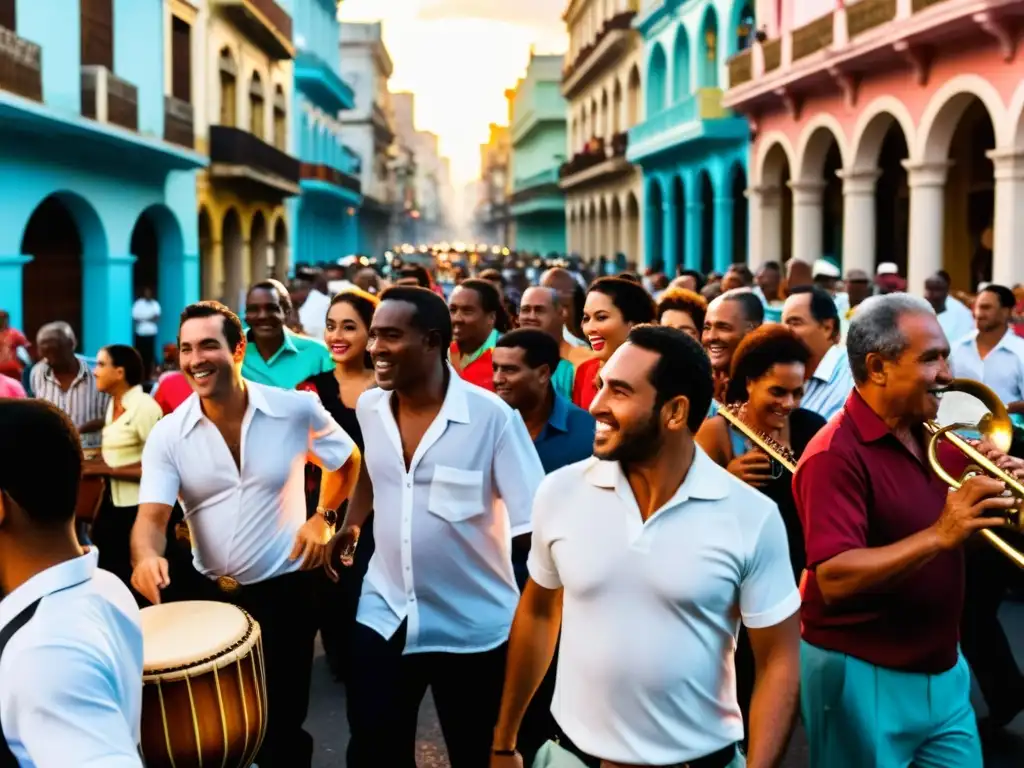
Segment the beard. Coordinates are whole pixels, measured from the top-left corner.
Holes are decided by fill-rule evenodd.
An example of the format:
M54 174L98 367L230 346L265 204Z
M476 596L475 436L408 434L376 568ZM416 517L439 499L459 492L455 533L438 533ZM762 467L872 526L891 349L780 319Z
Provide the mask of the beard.
M661 450L661 427L657 417L657 412L652 412L644 422L634 425L628 429L621 432L618 444L610 450L605 452L594 452L595 457L603 460L619 462L625 464L644 462L656 455Z

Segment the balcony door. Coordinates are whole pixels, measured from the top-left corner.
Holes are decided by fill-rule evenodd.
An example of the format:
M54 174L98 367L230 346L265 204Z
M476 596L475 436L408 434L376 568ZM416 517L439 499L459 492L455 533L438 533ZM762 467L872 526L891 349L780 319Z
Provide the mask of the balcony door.
M0 27L3 27L13 32L16 31L16 0L0 0Z
M171 53L172 57L172 95L179 100L191 103L191 27L187 22L175 16L172 23Z
M113 0L80 0L81 65L96 65L106 67L109 71L113 72Z

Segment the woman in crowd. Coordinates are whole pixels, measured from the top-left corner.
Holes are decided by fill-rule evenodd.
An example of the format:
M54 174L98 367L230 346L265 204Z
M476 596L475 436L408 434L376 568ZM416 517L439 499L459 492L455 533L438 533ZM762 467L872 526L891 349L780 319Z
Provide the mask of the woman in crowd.
M326 318L324 338L335 366L333 370L308 378L298 389L315 392L335 420L363 451L364 443L355 412L356 404L361 394L375 385L373 366L367 350L369 329L379 298L354 288L336 294L329 307ZM318 581L318 595L320 599L321 635L328 661L336 678L343 679L345 675L343 663L347 657L347 642L355 617L363 577L374 549L371 518L363 528L353 568L342 569L340 581L336 584L323 575ZM307 503L309 515L316 512L321 473L319 468L307 465ZM338 517L345 517L343 508Z
M142 452L149 434L163 415L161 406L143 391L144 365L141 355L131 346L115 344L102 348L97 355L95 370L96 387L101 392L110 395L102 435L101 456L85 462L82 474L87 477L105 476L108 482L106 496L92 529L91 536L100 553L100 566L114 573L128 585L132 573L129 538L137 515Z
M732 359L726 402L749 429L779 444L795 465L811 438L827 423L819 414L799 407L804 391L806 365L811 352L786 326L771 323L749 332L740 343ZM756 488L777 503L786 528L794 577L798 582L805 565L804 540L793 497L791 472L772 459L720 413L705 420L696 437L697 444L717 463L739 479ZM754 660L745 629L741 628L736 653L737 695L746 724L754 680Z
M670 288L662 294L657 306L657 322L661 325L678 329L689 335L700 343L708 301L695 292L684 288Z
M595 380L602 366L625 341L631 328L635 325L654 322L657 315L655 303L650 295L640 284L616 277L604 277L593 282L587 292L584 307L581 328L596 356L577 367L573 393L573 403L584 409L588 409L597 392Z

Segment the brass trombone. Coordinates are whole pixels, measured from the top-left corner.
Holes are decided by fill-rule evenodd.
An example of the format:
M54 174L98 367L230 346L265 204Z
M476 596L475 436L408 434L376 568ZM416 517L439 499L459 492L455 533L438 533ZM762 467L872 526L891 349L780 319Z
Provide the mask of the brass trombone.
M968 424L958 423L942 426L933 421L926 422L924 426L931 435L927 449L928 461L932 468L940 478L955 490L960 488L964 480L980 474L985 474L1005 483L1009 493L1019 501L1018 505L1004 513L1005 527L1018 531L1024 530L1021 507L1024 503L1024 485L1013 476L997 466L954 430L964 428L977 430L1001 451L1008 452L1013 440L1013 425L1007 410L997 395L988 387L980 382L967 379L955 379L945 391L958 391L973 396L983 403L989 411L978 424ZM972 462L958 481L942 465L937 454L938 441L945 438ZM1024 570L1024 555L990 529L984 529L980 532L989 542Z

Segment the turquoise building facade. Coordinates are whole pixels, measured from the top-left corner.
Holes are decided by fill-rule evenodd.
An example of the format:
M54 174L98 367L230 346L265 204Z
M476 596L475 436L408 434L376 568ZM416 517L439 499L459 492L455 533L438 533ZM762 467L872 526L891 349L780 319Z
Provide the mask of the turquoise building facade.
M0 5L0 207L4 224L0 229L0 308L10 313L12 324L31 336L46 322L64 320L77 331L80 351L90 355L108 343L133 343L132 303L141 289L151 288L166 311L161 321L161 337L174 338L179 307L199 298L199 271L195 170L208 161L195 151L191 104L165 90L165 35L170 19L161 0L109 0L92 3L92 13L84 16L78 0L18 0Z
M292 264L331 262L359 251L361 247L359 213L362 203L361 158L342 142L339 113L354 108L355 98L351 86L342 79L340 71L340 30L336 0L278 0L293 18L296 52L294 67L292 153L301 160L300 184L301 195L289 201L292 230Z
M566 252L566 227L564 194L559 187L559 167L566 160L567 144L566 122L567 104L560 91L563 56L538 56L532 54L525 74L511 98L512 190L510 213L513 219L514 247L519 252L546 254Z
M747 169L750 133L748 122L722 107L722 94L727 85L726 60L751 44L755 33L753 0L662 0L644 8L633 23L644 39L642 111L645 118L629 131L628 160L642 168L645 196L645 267L654 267L674 276L680 268L722 272L732 263L748 261Z

